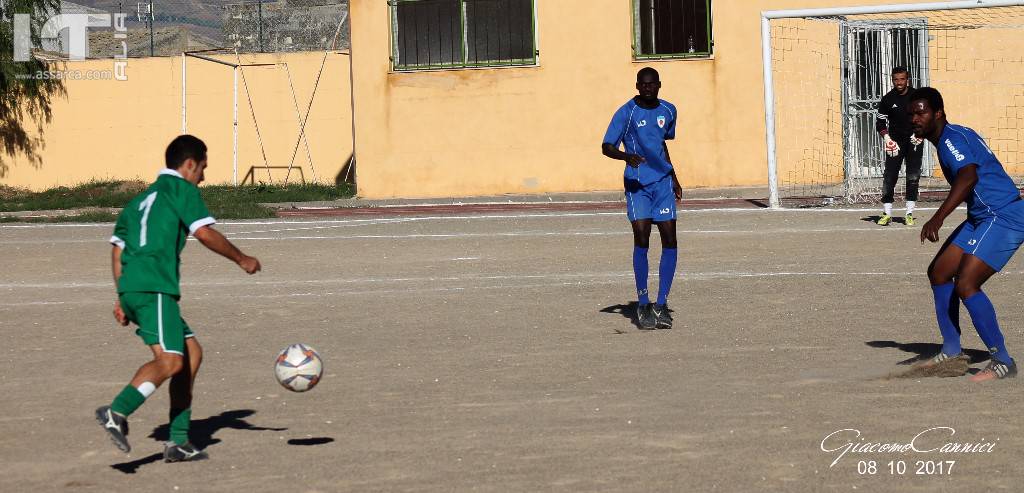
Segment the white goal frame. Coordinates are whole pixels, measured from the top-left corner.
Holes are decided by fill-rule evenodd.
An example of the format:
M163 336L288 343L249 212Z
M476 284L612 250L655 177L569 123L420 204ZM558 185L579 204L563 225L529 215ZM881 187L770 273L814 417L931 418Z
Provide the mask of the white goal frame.
M761 11L761 26L766 145L769 189L769 207L773 209L781 209L777 167L775 120L775 94L773 84L772 63L771 20L776 19L874 14L924 12L946 10L958 10L1001 7L1024 6L1024 1L989 0L959 1L907 4L897 4L827 8Z

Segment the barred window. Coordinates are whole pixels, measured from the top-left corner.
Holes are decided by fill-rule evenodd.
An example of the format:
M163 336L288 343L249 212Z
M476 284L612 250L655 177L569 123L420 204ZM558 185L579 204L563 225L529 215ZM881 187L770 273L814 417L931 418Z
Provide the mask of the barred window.
M634 12L634 55L636 59L653 58L669 58L706 57L711 55L713 44L711 34L711 0L633 0Z
M390 0L392 24L392 65L395 70L523 65L536 64L536 53L534 27L534 0Z

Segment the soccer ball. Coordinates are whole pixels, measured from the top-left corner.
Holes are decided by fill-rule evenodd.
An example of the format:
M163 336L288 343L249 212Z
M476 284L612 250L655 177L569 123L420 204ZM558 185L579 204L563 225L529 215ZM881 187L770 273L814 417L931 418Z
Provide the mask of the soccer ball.
M280 352L275 361L275 375L279 383L288 390L296 392L305 392L316 386L322 376L323 365L318 353L312 348L304 344L292 344Z

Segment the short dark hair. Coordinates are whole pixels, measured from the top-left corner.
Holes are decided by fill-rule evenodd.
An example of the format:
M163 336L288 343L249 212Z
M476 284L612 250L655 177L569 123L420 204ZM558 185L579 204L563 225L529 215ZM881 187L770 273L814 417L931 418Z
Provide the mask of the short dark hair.
M942 110L944 113L944 104L942 96L939 91L931 87L922 87L915 90L914 91L909 99L912 102L918 100L926 100L928 103L932 111L937 111Z
M909 77L909 72L907 68L903 66L897 66L892 69L891 74L892 75L900 74L901 73L906 73Z
M180 135L170 142L165 152L165 159L166 167L172 169L177 169L188 159L193 159L197 161L202 161L206 159L207 155L207 147L203 141L198 138L191 135Z
M637 82L640 82L644 75L652 75L656 81L660 81L660 77L658 72L656 69L649 67L644 67L638 71L637 76Z

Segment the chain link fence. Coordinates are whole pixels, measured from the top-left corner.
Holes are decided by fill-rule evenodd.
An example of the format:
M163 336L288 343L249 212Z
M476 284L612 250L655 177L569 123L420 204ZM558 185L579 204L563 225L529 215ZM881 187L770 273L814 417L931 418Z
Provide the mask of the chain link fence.
M75 3L61 2L62 13L74 13L124 15L127 36L117 34L113 28L90 28L88 36L88 58L108 58L124 53L123 41L127 44L127 57L172 56L188 51L223 48L243 53L345 50L350 46L347 0L289 0L273 1L251 0L163 0L142 1L112 0L79 0ZM44 51L67 51L58 43L43 44Z

